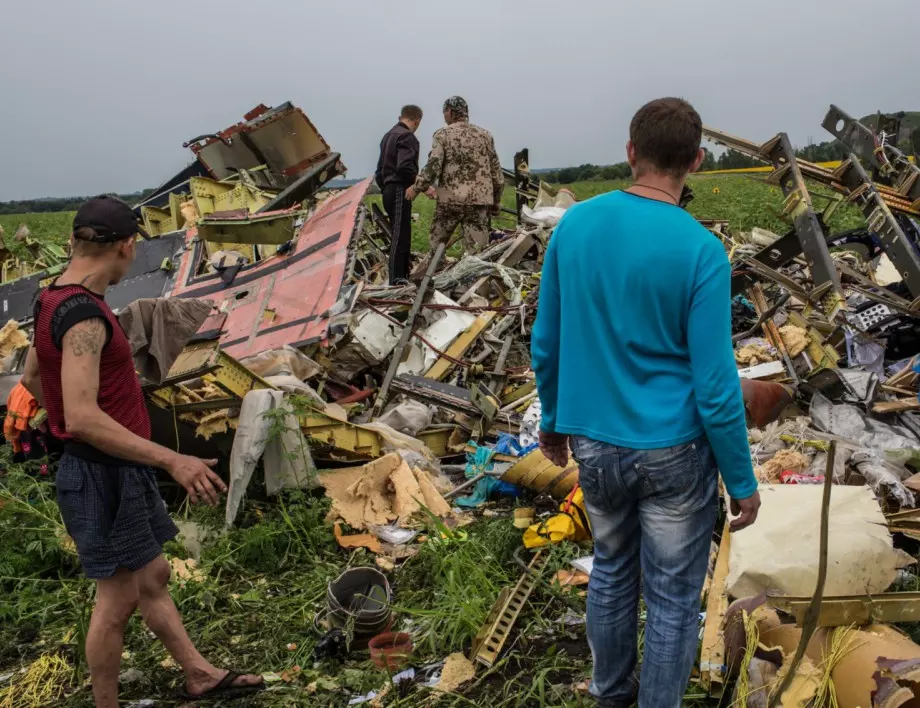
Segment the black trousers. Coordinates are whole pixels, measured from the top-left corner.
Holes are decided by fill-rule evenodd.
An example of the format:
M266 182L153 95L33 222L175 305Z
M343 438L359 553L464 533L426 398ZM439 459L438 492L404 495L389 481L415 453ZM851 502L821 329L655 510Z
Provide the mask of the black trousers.
M396 280L408 279L411 263L411 202L405 199L406 186L396 183L390 183L385 186L382 193L384 209L391 224L392 232L389 261L389 281L392 285Z

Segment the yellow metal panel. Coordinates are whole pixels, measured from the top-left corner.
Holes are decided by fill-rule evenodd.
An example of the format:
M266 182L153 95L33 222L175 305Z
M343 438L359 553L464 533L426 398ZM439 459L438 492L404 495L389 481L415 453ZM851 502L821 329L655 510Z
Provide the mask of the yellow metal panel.
M215 202L218 197L233 190L233 185L231 185L207 178L201 177L192 177L190 180L190 188L192 197L199 215L201 217L219 210L215 205Z
M169 372L170 385L161 387L149 394L152 402L161 408L170 409L175 396L180 390L181 381L198 377L217 386L239 401L251 390L275 387L253 373L234 358L218 349L216 341L192 343L185 348ZM333 449L336 455L345 458L373 459L383 455L384 441L376 431L333 418L320 411L312 411L299 417L304 436L321 446ZM448 442L455 429L444 428L423 432L418 436L436 456L448 455Z
M269 199L262 192L252 189L239 182L232 190L215 196L214 201L215 211L230 211L242 209L246 209L251 213L258 211L261 207L268 203Z
M174 231L178 229L176 222L171 213L170 210L157 207L142 207L141 210L146 231L152 236L160 235Z
M557 466L548 460L541 450L537 449L527 454L506 471L501 480L539 492L547 492L555 498L562 499L573 489L578 477L578 465L572 460L565 469Z
M184 229L186 219L181 210L181 206L187 199L187 195L181 194L170 193L169 198L169 209L170 215L176 230Z
M340 451L349 457L354 456L370 459L376 458L382 455L383 443L379 435L375 432L350 423L342 422L320 412L315 411L301 417L300 422L303 433L307 438L327 447Z
M229 211L246 209L251 213L256 211L269 201L268 194L250 188L241 183L234 185L202 177L193 177L190 181L191 193L200 217L220 211ZM250 263L256 262L256 251L251 244L241 244L226 242L206 242L205 246L209 256L221 250L230 250L239 252L248 258ZM267 253L274 253L275 249L271 249Z
M445 457L451 454L455 454L450 449L450 440L455 431L460 428L439 428L420 432L416 437L423 442L436 457Z
M487 312L477 318L449 347L445 353L454 359L458 359L464 355L483 331L492 321L496 316L496 312ZM448 359L441 356L425 374L425 378L439 380L445 376L454 364Z
M204 242L206 251L209 257L221 251L234 251L242 255L247 258L249 263L257 262L255 245L248 244L213 242L208 241Z

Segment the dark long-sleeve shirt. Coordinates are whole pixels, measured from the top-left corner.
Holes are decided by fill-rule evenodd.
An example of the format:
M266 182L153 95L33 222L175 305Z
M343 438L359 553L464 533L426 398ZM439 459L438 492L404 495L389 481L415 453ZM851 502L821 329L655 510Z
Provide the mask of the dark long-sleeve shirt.
M414 183L419 172L419 161L420 147L419 142L411 130L403 124L399 122L385 134L381 142L379 159L375 175L378 186L382 189L388 184L394 183L409 187Z

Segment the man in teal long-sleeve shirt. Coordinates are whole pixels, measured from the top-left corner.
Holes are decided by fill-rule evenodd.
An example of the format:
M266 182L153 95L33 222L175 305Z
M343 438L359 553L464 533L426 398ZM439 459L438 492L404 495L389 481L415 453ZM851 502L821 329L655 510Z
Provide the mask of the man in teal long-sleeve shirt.
M532 332L532 359L542 405L541 448L557 464L567 464L569 444L580 467L579 477L595 538L595 558L588 594L588 638L595 661L591 691L601 706L630 706L638 696L640 708L679 708L696 654L699 603L718 506L719 471L732 500L733 532L754 523L760 503L750 458L741 388L732 350L730 308L730 265L721 242L677 205L686 178L702 161L700 116L685 100L669 98L649 102L632 119L627 154L636 181L629 189L602 195L570 208L554 232L544 262L537 319ZM637 618L640 570L648 613L644 660L638 689L635 682Z

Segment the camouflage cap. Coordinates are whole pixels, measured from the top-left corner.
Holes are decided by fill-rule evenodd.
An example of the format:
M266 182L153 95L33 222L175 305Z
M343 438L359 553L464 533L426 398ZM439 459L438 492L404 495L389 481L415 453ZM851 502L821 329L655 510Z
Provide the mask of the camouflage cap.
M450 110L457 115L468 116L469 112L468 105L465 99L459 96L452 96L445 101L443 110Z

